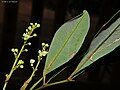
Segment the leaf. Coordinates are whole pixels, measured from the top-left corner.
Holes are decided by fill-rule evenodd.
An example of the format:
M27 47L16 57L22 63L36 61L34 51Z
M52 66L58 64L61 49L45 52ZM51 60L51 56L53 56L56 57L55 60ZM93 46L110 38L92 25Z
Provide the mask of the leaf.
M88 50L88 53L86 54L78 65L76 69L73 73L74 75L80 71L81 70L90 65L97 60L107 54L111 52L117 47L120 45L120 18L118 18L110 27L103 31L92 41L90 46Z
M82 16L78 18L67 22L61 26L55 34L55 35L51 43L49 52L47 56L45 65L43 73L43 77L44 76L57 68L62 65L69 61L78 51L80 48L87 34L89 28L90 22L90 20L88 12L85 9Z

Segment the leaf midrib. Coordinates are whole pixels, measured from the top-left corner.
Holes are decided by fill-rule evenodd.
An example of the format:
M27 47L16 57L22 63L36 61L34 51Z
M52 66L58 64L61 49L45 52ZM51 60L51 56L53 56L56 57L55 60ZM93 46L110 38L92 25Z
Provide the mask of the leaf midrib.
M111 33L99 46L93 51L93 53L89 54L87 58L81 65L81 66L77 68L76 68L75 72L78 72L79 70L79 68L82 68L80 67L85 66L83 65L92 57L90 56L94 56L92 55L96 53L95 52L100 48L98 47L102 47L100 46L113 34L120 25L120 23Z
M81 18L79 22L78 23L71 32L69 36L65 41L61 48L60 48L58 52L53 58L51 61L51 62L46 69L46 71L48 71L50 67L55 61L56 59L64 48L71 37L72 35L76 30L78 26L81 22L83 18L85 15L80 17Z

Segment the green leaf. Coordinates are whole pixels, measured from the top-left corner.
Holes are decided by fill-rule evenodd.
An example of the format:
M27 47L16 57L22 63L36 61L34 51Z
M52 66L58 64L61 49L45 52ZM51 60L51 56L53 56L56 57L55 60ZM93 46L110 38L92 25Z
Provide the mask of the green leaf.
M80 71L81 70L90 65L97 60L107 54L111 52L117 47L120 45L120 18L119 18L111 25L110 26L110 27L103 31L92 41L87 53L83 58L79 64L76 69L73 73L72 76L74 73L74 75Z
M82 16L77 18L78 19L71 20L62 25L55 34L55 35L50 46L50 49L46 59L45 68L44 66L43 76L44 76L57 68L62 65L69 61L78 51L80 48L86 36L89 29L90 21L89 15L87 11L85 9Z

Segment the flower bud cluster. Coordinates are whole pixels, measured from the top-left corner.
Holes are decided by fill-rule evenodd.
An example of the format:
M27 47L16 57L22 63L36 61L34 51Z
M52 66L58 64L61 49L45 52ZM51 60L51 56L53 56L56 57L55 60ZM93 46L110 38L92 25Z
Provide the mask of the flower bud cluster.
M39 50L38 52L40 57L46 56L48 53L49 52L45 49L48 47L49 47L49 45L44 43L42 43L42 50Z
M24 61L23 60L19 60L16 66L16 70L18 68L24 68Z
M16 58L17 54L18 56L18 49L16 48L12 48L11 50Z
M49 52L45 49L50 46L49 45L44 43L42 43L42 50L39 50L38 53L38 61L43 59L42 58L42 57L47 55L48 53ZM30 64L32 68L34 68L33 65L35 62L35 60L34 59L30 59Z
M23 37L24 41L26 41L31 38L34 37L38 36L37 35L35 32L33 35L31 35L34 30L35 29L41 26L39 25L41 24L34 23L36 24L30 23L30 26L26 29L26 33L23 33Z
M30 59L30 63L32 68L34 66L32 65L36 62L35 61L34 59Z

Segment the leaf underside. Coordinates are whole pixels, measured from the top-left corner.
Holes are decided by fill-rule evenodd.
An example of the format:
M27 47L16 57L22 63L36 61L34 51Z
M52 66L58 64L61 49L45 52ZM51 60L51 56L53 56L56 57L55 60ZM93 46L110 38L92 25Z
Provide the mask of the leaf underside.
M94 62L98 60L98 59L111 52L120 45L120 18L119 18L111 25L110 26L110 27L103 31L94 39L93 40L91 43L91 44L88 50L88 53L86 54L78 65L75 72L74 71L74 75L79 72L81 71L79 70L81 70L92 64Z
M85 9L82 16L75 19L67 22L61 26L55 34L51 43L49 52L47 56L45 65L43 73L43 77L44 76L54 70L67 62L77 53L81 46L88 32L90 24L90 20L88 12Z

